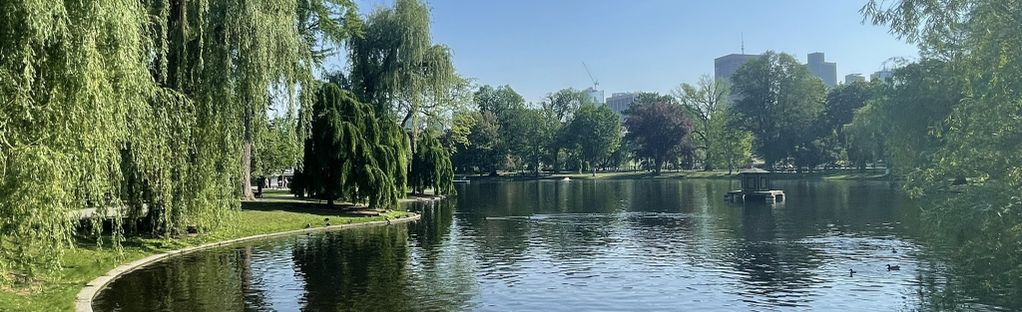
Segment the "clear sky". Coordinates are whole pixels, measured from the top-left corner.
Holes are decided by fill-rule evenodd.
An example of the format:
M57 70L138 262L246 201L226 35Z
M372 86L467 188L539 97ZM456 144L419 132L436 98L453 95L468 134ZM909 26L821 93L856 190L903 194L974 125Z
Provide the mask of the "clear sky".
M804 63L807 53L825 52L827 61L837 62L838 82L848 73L869 74L880 69L884 61L892 57L917 58L918 48L888 34L886 27L862 24L862 16L858 11L866 0L702 1L672 0L426 0L431 9L433 41L450 46L458 73L481 84L510 85L529 101L538 102L548 93L567 87L582 89L592 85L581 62L586 63L608 97L614 92L645 91L668 92L684 82L695 83L701 75L713 75L713 58L741 51L741 38L744 33L745 52L751 54L772 50L791 54ZM358 0L360 9L367 13L382 5L390 5L391 0Z

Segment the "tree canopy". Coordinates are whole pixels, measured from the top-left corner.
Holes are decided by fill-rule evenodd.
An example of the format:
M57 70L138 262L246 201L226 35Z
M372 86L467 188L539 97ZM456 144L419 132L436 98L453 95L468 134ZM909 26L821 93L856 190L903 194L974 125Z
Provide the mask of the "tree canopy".
M430 129L424 132L419 148L415 153L412 160L412 169L410 175L410 182L412 189L420 194L425 193L426 188L431 188L435 194L450 194L454 193L453 181L454 177L454 171L449 152L442 144L438 136L434 131Z
M265 0L239 2L219 1L83 1L61 2L17 0L0 3L0 89L5 101L0 107L0 210L2 234L8 243L0 244L0 282L6 281L11 270L28 277L38 268L54 268L61 252L71 246L71 235L78 220L67 218L79 209L93 208L117 221L141 224L133 230L168 237L191 225L203 231L220 226L239 206L239 198L249 191L247 185L255 129L266 122L266 109L271 101L287 102L290 110L297 107L297 91L311 89L312 70L319 60L316 45L342 39L357 31L358 20L352 2ZM125 235L118 223L111 237L116 244ZM93 237L101 238L97 219Z
M756 139L756 150L765 160L768 166L772 166L794 155L797 147L810 142L806 136L818 115L823 111L825 88L821 80L812 75L807 68L790 55L769 51L741 66L732 77L733 86L732 91L736 97L733 108L745 129L752 132Z
M908 177L905 187L910 194L927 201L923 216L942 233L938 239L953 241L964 246L955 252L954 268L979 277L980 283L965 286L971 296L981 296L1009 306L1020 306L1022 283L1017 277L1022 273L1021 247L1022 235L1022 152L1022 129L1018 125L1022 112L1022 53L1022 4L1016 1L975 0L963 1L936 0L902 0L893 2L871 1L862 9L866 18L876 24L888 25L893 33L920 46L922 60L895 71L894 81L878 91L879 97L856 112L853 123L861 127L877 124L887 138L886 149L895 165ZM941 306L942 310L962 308L954 306Z
M618 116L606 105L590 105L582 105L565 129L567 142L580 151L580 158L588 164L591 171L595 173L597 166L608 158L619 146L621 139L621 124Z
M628 132L625 138L633 143L636 149L635 153L638 157L650 159L655 173L659 175L665 162L680 158L685 150L684 146L693 130L693 126L685 107L672 101L659 100L654 102L635 103L627 110L624 125Z
M319 89L313 109L311 135L305 142L303 168L296 175L293 191L301 195L307 194L315 198L326 200L331 205L337 200L344 200L356 203L368 203L370 207L393 207L404 194L406 181L402 181L406 167L406 140L395 123L386 119L378 119L372 107L355 99L353 94L329 83Z

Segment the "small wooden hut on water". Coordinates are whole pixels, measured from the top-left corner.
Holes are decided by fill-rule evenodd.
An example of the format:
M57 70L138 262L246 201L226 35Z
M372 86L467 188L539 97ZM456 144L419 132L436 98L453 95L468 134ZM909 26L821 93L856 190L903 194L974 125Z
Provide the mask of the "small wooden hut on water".
M725 199L735 202L742 202L750 200L762 200L768 203L780 202L784 200L784 192L781 190L775 190L771 189L771 174L769 171L757 168L745 169L739 172L739 178L741 182L741 189L729 191L725 196Z

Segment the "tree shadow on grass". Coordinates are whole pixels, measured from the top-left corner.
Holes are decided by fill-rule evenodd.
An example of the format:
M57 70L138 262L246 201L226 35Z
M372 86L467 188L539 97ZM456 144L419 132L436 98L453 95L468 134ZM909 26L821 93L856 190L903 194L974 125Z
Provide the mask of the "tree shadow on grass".
M324 203L320 203L315 201L300 200L278 201L257 201L246 201L242 202L242 210L255 211L280 211L311 214L325 216L358 217L372 216L379 215L378 211L361 206L358 206L346 203L338 203L331 207Z

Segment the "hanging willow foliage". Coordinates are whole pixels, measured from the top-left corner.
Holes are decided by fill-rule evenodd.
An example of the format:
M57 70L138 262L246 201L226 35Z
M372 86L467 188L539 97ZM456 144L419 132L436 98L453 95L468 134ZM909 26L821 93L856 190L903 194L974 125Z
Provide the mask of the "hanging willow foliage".
M0 137L0 273L0 282L9 281L9 276L30 276L40 267L55 267L61 251L70 246L74 220L70 218L79 208L119 206L119 199L107 194L119 194L122 179L120 168L122 153L134 135L128 120L138 114L146 114L150 101L158 97L151 83L145 54L149 39L140 26L148 22L144 9L135 1L4 1L0 6Z
M250 147L255 139L252 129L264 122L271 100L286 103L291 111L301 105L296 90L313 90L312 68L326 55L315 48L320 40L339 41L359 28L354 5L348 0L191 0L84 0L80 1L16 0L0 2L0 225L0 284L11 281L10 276L29 278L40 268L58 268L61 251L73 246L72 235L80 216L92 214L94 226L103 218L115 220L114 246L122 239L121 220L127 220L128 234L172 235L188 224L204 229L216 228L239 207L239 186L247 179Z
M362 31L362 36L352 38L348 47L351 66L350 80L352 89L361 100L372 105L380 118L400 121L400 125L411 129L410 138L411 155L418 152L419 131L423 128L421 119L424 115L429 120L437 120L448 113L462 97L458 92L467 90L465 81L458 76L454 68L449 49L442 45L434 44L431 39L429 10L420 0L397 0L392 8L379 9L368 17ZM431 168L426 171L443 171L443 168ZM407 169L392 171L396 173L406 173ZM403 131L391 131L390 133L403 133Z
M453 183L454 173L449 153L442 145L437 135L431 130L426 130L421 138L419 148L414 154L411 173L411 184L414 191L422 195L427 188L432 188L436 194L453 194L454 190Z
M319 89L313 109L311 124L311 135L305 142L303 169L295 175L296 181L291 185L295 193L325 200L332 206L335 200L343 200L355 203L368 203L370 207L394 207L404 193L407 143L396 124L392 121L377 118L371 106L358 102L350 92L342 90L335 84L328 83Z

